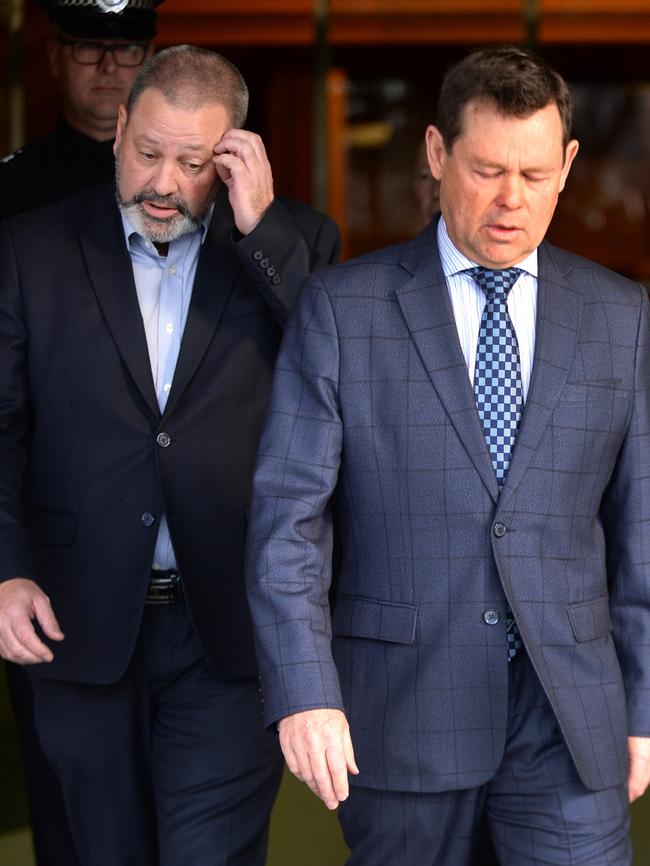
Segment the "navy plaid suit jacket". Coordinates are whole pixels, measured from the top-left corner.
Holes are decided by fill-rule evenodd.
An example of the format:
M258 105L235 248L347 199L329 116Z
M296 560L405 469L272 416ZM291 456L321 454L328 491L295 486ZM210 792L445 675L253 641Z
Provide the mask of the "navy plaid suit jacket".
M361 775L351 783L387 790L438 791L481 785L493 775L502 757L507 718L506 600L514 612L528 653L545 689L582 780L592 790L619 784L627 779L627 734L650 735L650 370L648 301L643 288L594 264L543 243L539 250L537 333L531 385L509 472L500 496L460 346L432 226L415 240L321 272L308 280L281 349L255 477L248 554L248 583L268 722L308 708L339 707L347 713ZM333 534L340 538L340 562L332 579Z

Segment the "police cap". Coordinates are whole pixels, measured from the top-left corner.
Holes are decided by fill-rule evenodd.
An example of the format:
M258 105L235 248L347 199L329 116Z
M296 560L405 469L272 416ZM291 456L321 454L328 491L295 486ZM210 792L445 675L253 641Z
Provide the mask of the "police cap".
M120 39L144 41L152 39L156 33L156 15L155 8L165 0L36 0L36 2L48 12L51 21L67 34L71 36L89 39Z

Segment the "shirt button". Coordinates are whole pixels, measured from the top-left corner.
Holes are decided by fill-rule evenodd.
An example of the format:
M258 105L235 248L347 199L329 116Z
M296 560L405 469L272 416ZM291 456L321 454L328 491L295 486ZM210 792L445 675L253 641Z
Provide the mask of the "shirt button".
M507 530L505 525L500 522L496 522L493 527L493 532L496 538L501 538L505 535Z
M256 250L253 254L253 259L256 261L260 261L263 257L263 251L259 250Z
M171 443L171 438L167 432L161 432L157 435L156 440L158 445L163 448L167 448Z
M164 392L167 393L170 391L171 387L171 383L165 383L163 387Z
M483 617L485 623L492 626L498 624L500 618L497 610L489 609L484 612Z
M168 271L171 276L175 276L177 271L176 267L173 265L169 267Z
M174 324L170 322L165 326L165 330L167 334L172 334L174 330Z
M153 514L149 512L144 512L141 518L142 523L147 527L151 526L155 522L155 518Z

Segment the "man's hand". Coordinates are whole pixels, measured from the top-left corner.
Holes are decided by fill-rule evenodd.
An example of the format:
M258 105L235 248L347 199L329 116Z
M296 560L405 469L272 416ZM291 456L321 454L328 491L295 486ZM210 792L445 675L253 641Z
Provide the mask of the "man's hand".
M316 795L321 798L329 809L334 809L349 795L348 773L358 774L347 720L341 710L329 709L317 709L298 713L283 718L279 724L280 743L288 766L298 779L305 782Z
M274 199L271 167L261 137L248 131L236 129L229 129L214 148L214 164L219 177L227 187L237 229L244 235L249 234L256 226Z
M628 786L629 801L632 802L642 795L643 795L650 782L650 737L640 737L630 736L628 740L630 767L629 771Z
M60 642L64 637L51 606L49 599L33 581L22 578L13 578L0 584L0 656L6 660L22 664L31 664L53 661L53 653L39 638L32 623L33 618L37 620L46 636Z

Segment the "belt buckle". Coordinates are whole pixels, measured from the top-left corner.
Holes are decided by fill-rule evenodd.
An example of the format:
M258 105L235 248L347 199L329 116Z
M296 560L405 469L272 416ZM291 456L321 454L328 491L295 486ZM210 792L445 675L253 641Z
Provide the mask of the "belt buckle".
M167 605L175 603L181 600L183 596L181 578L180 574L175 571L162 572L159 574L154 570L152 570L145 603L153 605Z

